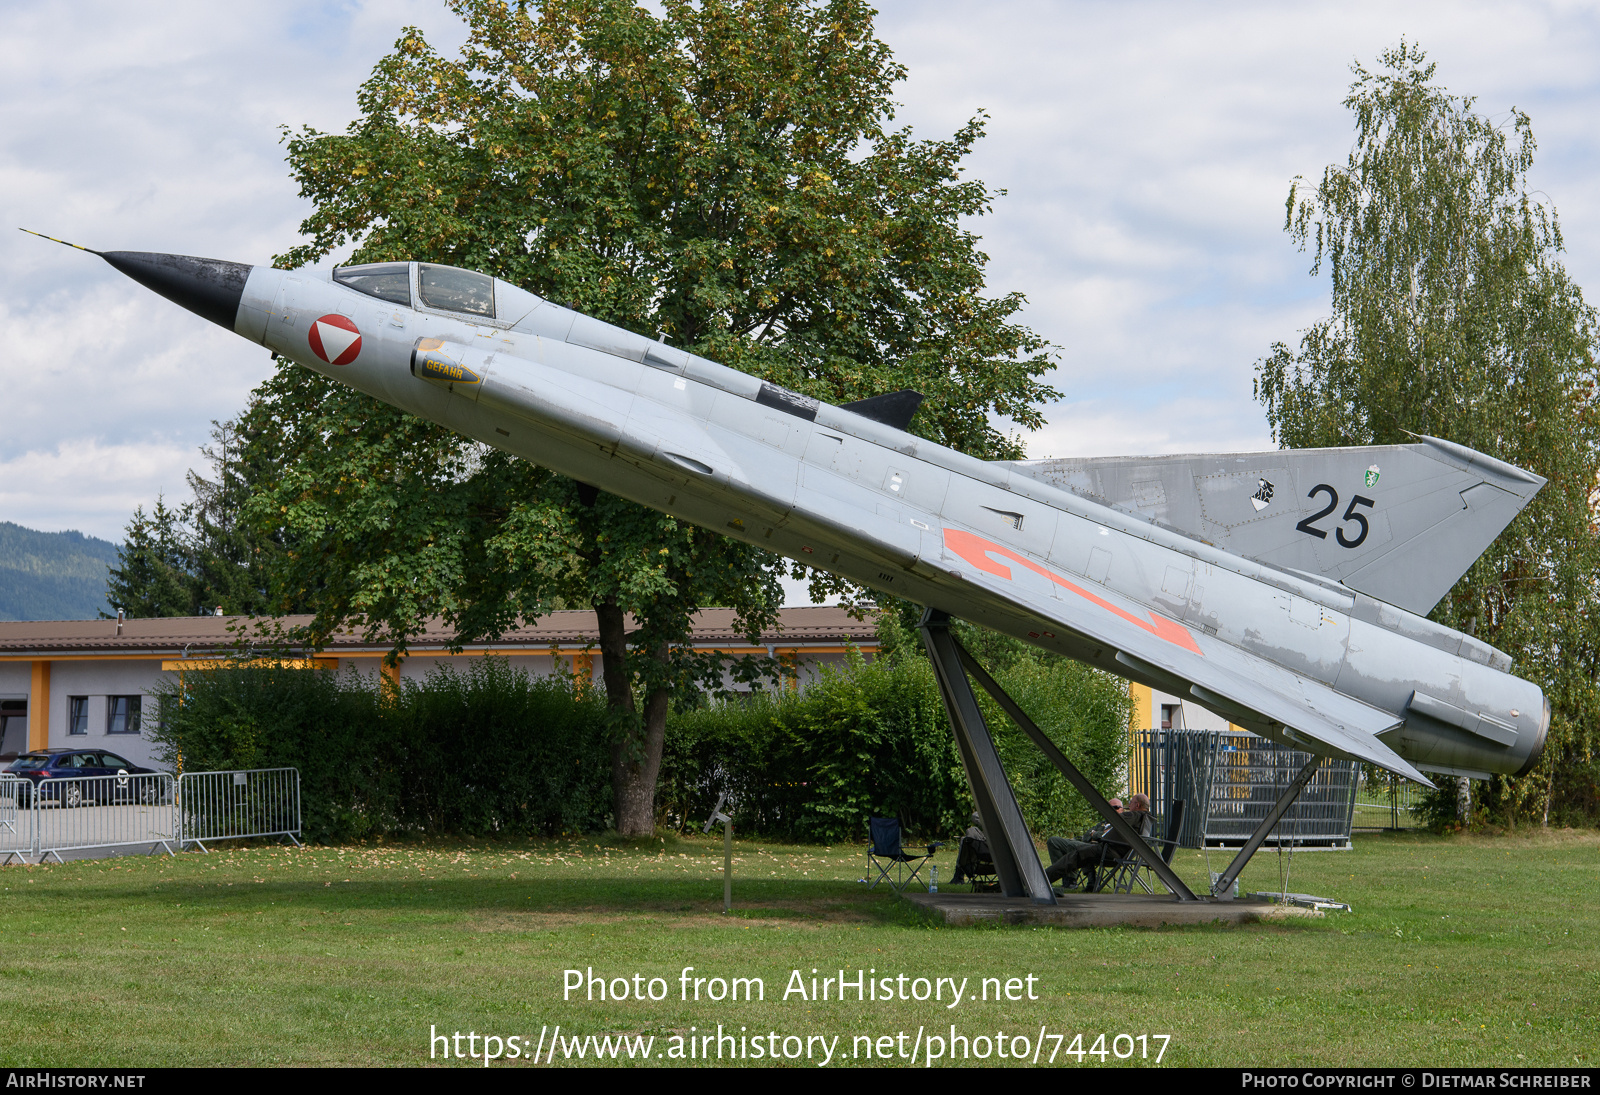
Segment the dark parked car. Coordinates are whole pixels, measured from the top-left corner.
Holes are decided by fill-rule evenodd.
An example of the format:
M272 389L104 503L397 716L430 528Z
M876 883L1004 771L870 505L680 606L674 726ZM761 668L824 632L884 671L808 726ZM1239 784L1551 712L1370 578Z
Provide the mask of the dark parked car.
M27 781L29 786L21 790L19 805L25 805L35 793L41 801L73 807L89 802L139 801L146 804L155 804L164 793L157 780L85 780L80 777L155 775L157 770L137 766L117 755L103 750L79 749L45 749L21 754L5 771Z

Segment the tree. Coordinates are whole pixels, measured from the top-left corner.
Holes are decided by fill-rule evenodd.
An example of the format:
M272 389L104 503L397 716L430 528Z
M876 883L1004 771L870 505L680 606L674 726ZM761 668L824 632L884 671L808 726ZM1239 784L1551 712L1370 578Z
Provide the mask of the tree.
M186 478L194 499L182 511L190 530L190 565L198 590L198 603L205 608L220 608L227 614L256 614L265 611L268 601L267 574L280 545L270 537L259 536L249 523L241 520L241 510L256 486L271 470L248 458L237 422L212 422L211 443L199 449L216 478L209 479L191 469Z
M141 506L137 508L127 527L123 544L118 547L118 566L110 568L106 600L115 608L134 618L185 616L195 614L197 603L192 575L189 571L189 553L179 513L167 507L163 498L158 497L148 517Z
M257 482L265 477L259 463L246 460L236 422L212 422L211 443L200 448L215 480L191 470L186 477L194 498L173 510L159 497L148 517L140 506L128 525L124 544L119 549L119 565L110 571L107 600L133 617L187 616L220 609L228 615L264 612L268 604L267 575L279 546L268 537L261 537L239 517ZM291 601L284 604L283 611L299 611L299 604Z
M470 33L459 59L445 59L410 28L359 92L360 118L342 136L304 130L288 139L291 168L315 210L302 227L310 240L282 260L300 266L356 241L355 261L423 259L483 270L595 316L835 403L914 386L928 397L914 427L923 435L989 458L1020 455L990 421L995 414L1032 428L1052 391L1037 378L1051 365L1042 339L1011 321L1021 296L982 297L985 258L959 220L988 211L991 192L960 174L960 162L983 129L977 118L948 141L920 141L888 128L891 87L905 72L872 34L871 10L858 0L666 2L660 16L616 0L561 0L508 6L493 0L452 0ZM397 653L429 616L443 616L466 638L494 634L557 603L595 607L616 740L617 829L646 833L668 702L720 680L721 667L694 659L685 642L693 609L718 602L733 606L752 639L775 616L778 559L512 460L293 368L262 388L246 422L252 445L285 473L252 503L256 520L289 536L283 589L317 605L316 637L350 621L393 642Z
M1548 818L1552 795L1572 762L1588 760L1600 700L1594 681L1600 662L1600 613L1596 613L1600 560L1593 520L1600 442L1596 357L1597 316L1558 262L1562 242L1556 212L1531 198L1527 182L1535 145L1528 115L1513 109L1502 126L1473 112L1474 101L1432 84L1435 68L1417 46L1405 43L1383 54L1379 73L1357 66L1347 105L1355 115L1357 136L1346 165L1328 167L1314 189L1296 178L1287 201L1286 231L1313 254L1312 275L1327 261L1334 313L1305 332L1297 354L1281 343L1257 367L1256 391L1279 443L1289 447L1406 443L1414 432L1445 437L1538 472L1551 482L1435 609L1433 618L1504 648L1518 659L1518 671L1543 686L1556 711L1542 769L1521 780L1495 779L1488 804L1508 819L1532 813Z

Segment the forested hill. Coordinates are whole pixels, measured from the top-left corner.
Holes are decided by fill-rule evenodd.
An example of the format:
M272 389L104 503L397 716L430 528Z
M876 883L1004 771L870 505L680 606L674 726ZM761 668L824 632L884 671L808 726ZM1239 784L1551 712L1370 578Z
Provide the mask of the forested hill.
M91 619L110 609L106 601L108 568L117 564L118 545L73 531L47 533L28 529L10 522L0 522L0 620L36 620Z

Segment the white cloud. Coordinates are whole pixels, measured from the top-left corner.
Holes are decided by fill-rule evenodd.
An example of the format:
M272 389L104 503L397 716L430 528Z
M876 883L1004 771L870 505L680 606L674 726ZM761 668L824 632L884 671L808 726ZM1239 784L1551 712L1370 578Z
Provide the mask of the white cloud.
M170 501L180 502L188 496L184 478L192 459L192 450L185 445L151 443L103 445L91 439L63 441L52 450L30 450L0 461L0 511L7 519L31 528L73 529L118 543L136 507L143 506L148 513L159 494L164 492Z
M14 415L0 443L0 456L54 445L59 438L204 437L211 418L238 413L250 391L271 372L269 353L146 292L132 298L114 283L86 285L79 295L64 289L14 308L0 301L0 329L5 330L10 362L8 403ZM98 259L72 252L81 261L101 266Z
M1202 452L1243 452L1274 449L1268 429L1251 414L1240 414L1235 405L1190 397L1164 399L1146 408L1133 408L1103 400L1057 403L1052 409L1049 424L1027 438L1028 457L1032 459Z
M1282 232L1284 197L1295 174L1313 177L1348 153L1353 128L1343 106L1354 58L1376 67L1378 54L1405 36L1427 48L1446 87L1478 95L1478 109L1500 115L1516 104L1530 112L1542 145L1533 180L1560 208L1569 246L1567 266L1581 284L1600 279L1600 210L1589 186L1600 101L1591 71L1600 17L1592 7L1481 4L1201 5L1010 4L988 7L976 22L968 5L919 2L886 5L879 29L912 73L901 91L901 119L928 137L947 135L982 106L993 119L970 164L972 174L1010 192L974 227L984 235L994 290L1022 289L1031 298L1024 320L1063 349L1056 383L1067 396L1033 450L1070 436L1162 451L1216 449L1222 437L1267 439L1264 416L1251 397L1253 364L1274 341L1289 341L1326 310L1326 286L1306 276L1308 261ZM1112 420L1129 424L1133 433L1098 426ZM1134 424L1165 420L1156 434ZM1112 416L1079 423L1081 414ZM1204 416L1178 413L1202 405Z
M262 262L296 244L298 222L308 211L285 170L279 125L342 129L355 114L355 89L408 23L420 24L450 49L461 40L459 21L440 5L418 2L333 5L246 0L222 6L181 0L166 5L14 3L0 7L0 40L7 42L7 63L0 71L0 99L7 122L0 141L0 327L7 344L6 428L0 432L0 517L48 530L72 527L117 539L136 504L150 505L159 489L184 496L184 475L214 420L234 416L269 370L268 353L167 303L92 257L10 230L25 226L101 249L157 250Z
M812 599L808 582L784 576L779 579L784 591L784 607L808 607L816 604L833 605L840 603L838 596L830 596L819 602Z

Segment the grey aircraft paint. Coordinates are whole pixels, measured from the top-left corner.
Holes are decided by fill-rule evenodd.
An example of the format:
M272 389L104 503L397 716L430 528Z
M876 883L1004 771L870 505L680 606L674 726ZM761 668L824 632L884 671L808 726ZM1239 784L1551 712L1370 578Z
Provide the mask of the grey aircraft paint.
M1534 475L1439 439L1392 447L1197 456L985 463L896 429L916 408L912 394L836 408L561 307L486 275L415 262L297 272L174 256L118 252L103 257L168 298L308 368L481 442L703 526L1194 701L1261 735L1324 755L1364 760L1410 777L1527 772L1540 757L1550 714L1539 687L1511 675L1509 656L1422 617L1544 483Z
M1543 485L1545 479L1448 442L1423 437L1414 445L1233 454L1026 461L1012 465L1025 474L1201 538L1224 549L1283 568L1317 574L1417 614L1427 614Z

